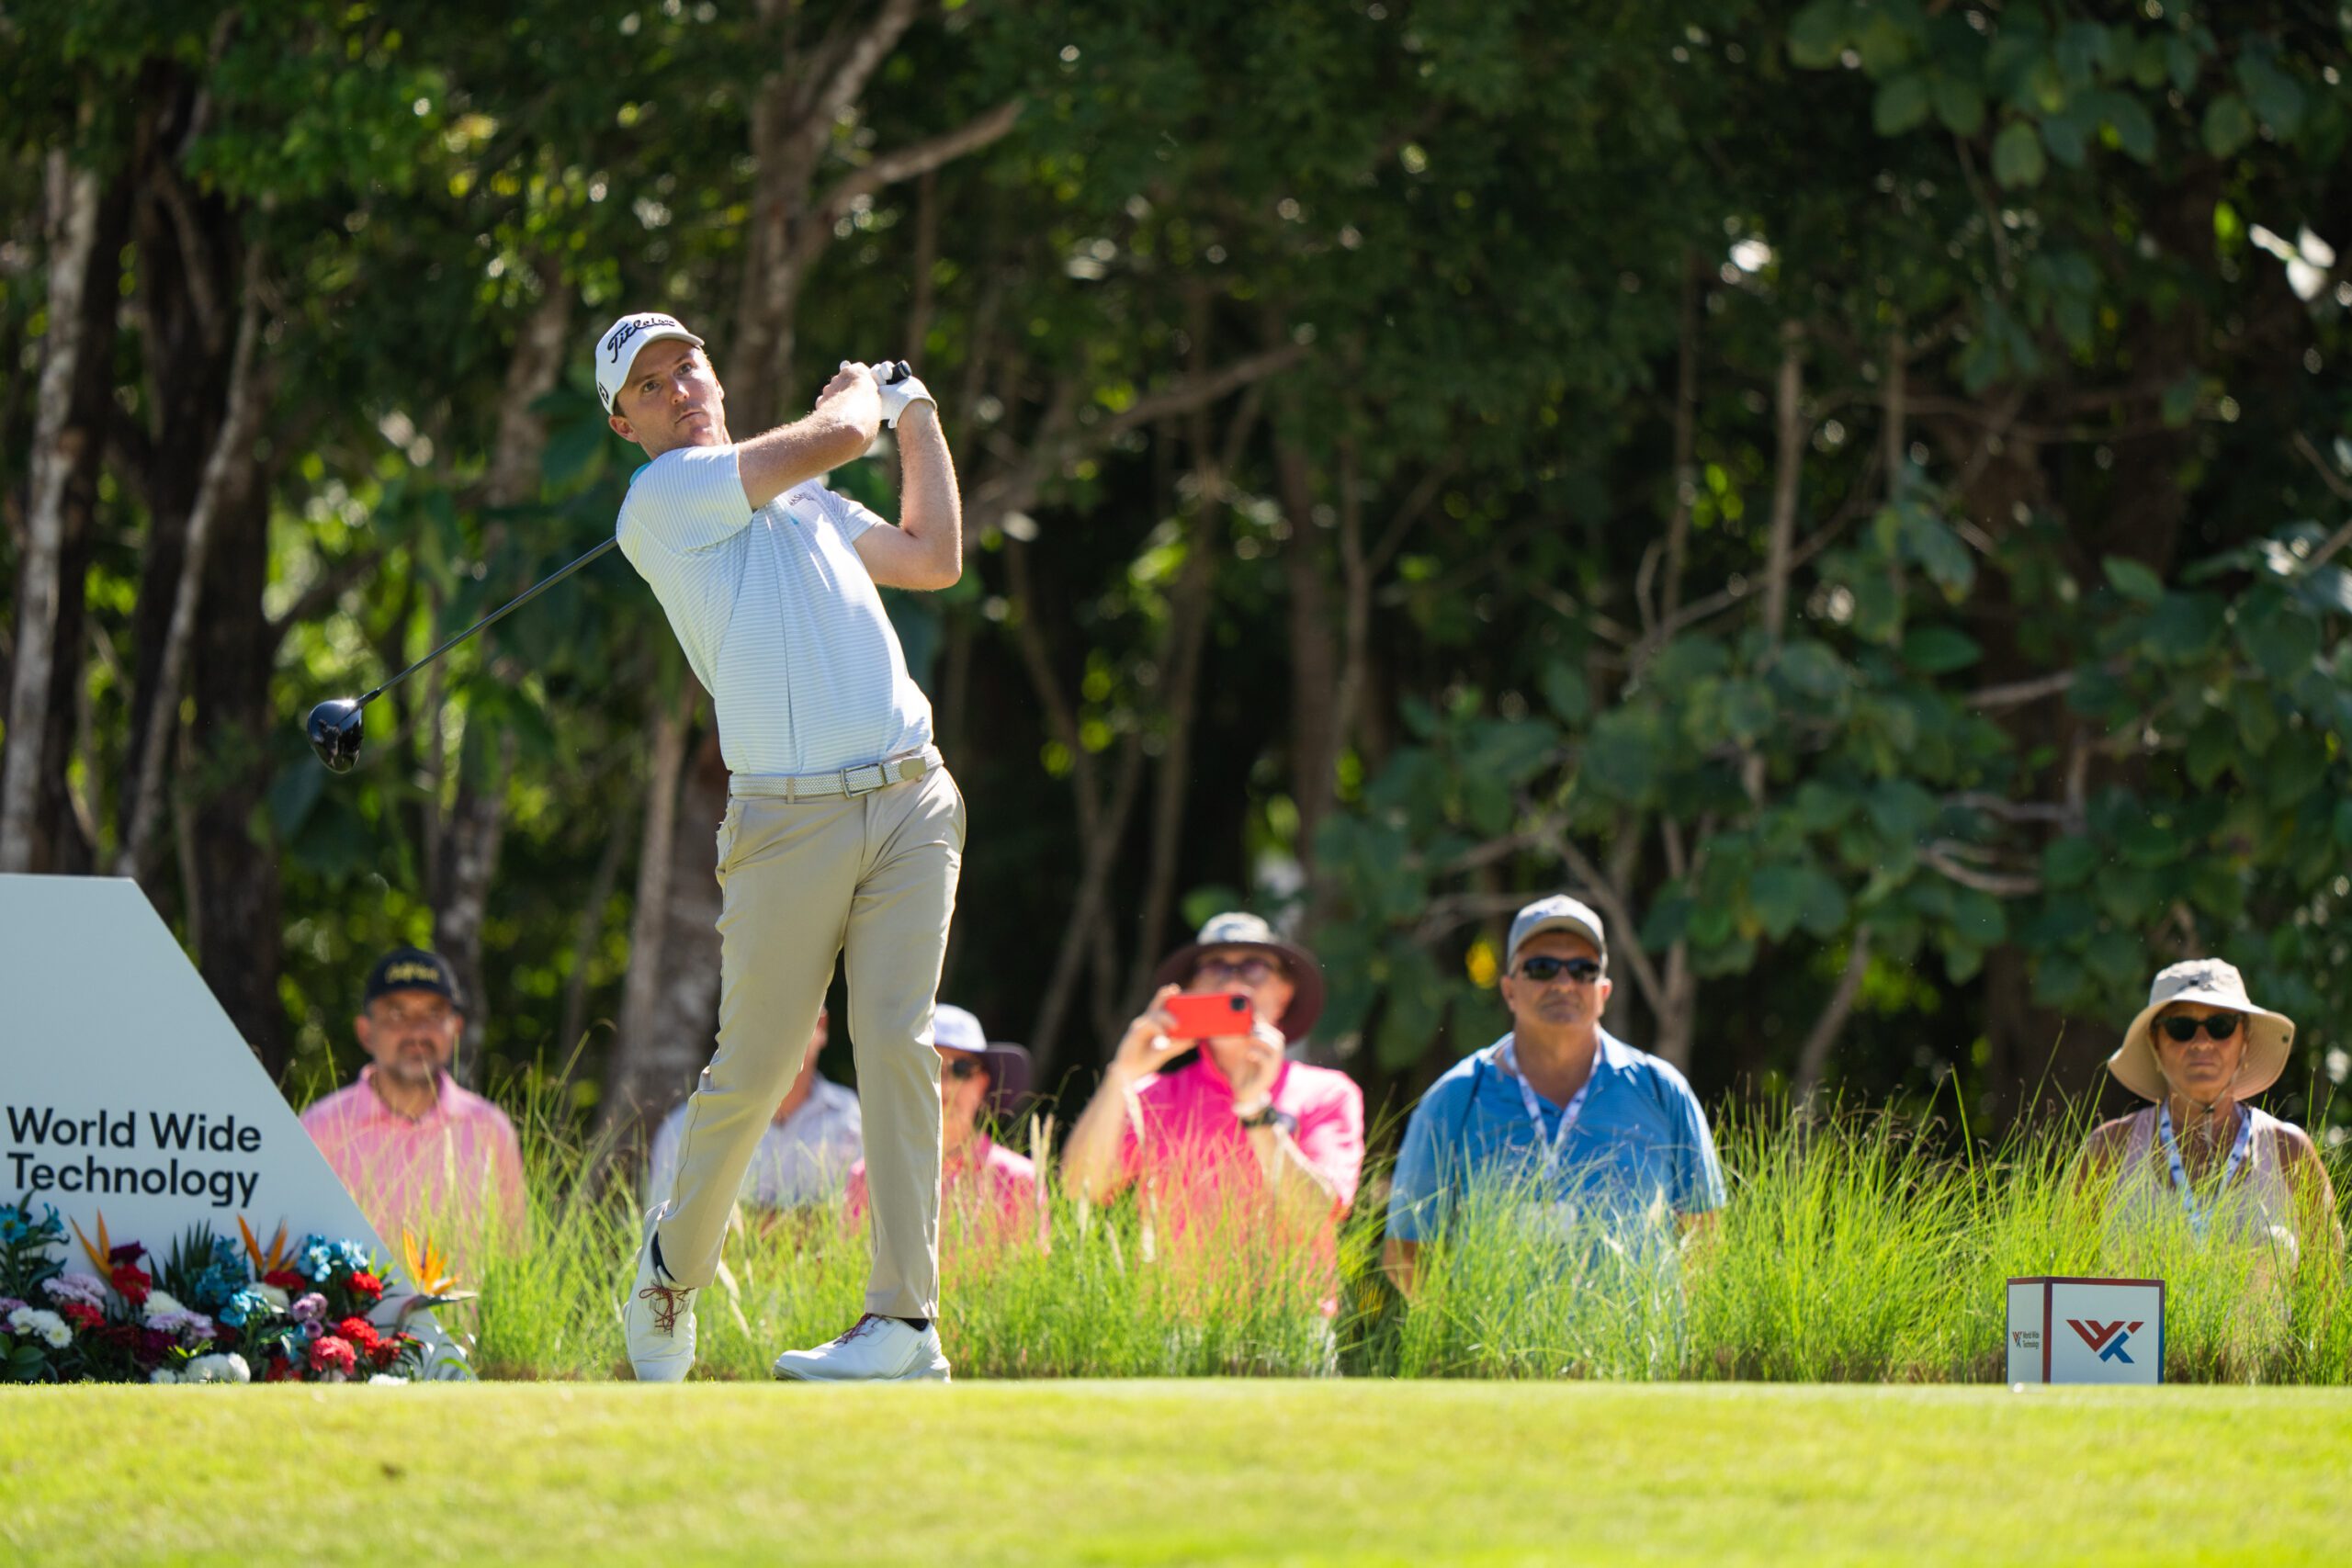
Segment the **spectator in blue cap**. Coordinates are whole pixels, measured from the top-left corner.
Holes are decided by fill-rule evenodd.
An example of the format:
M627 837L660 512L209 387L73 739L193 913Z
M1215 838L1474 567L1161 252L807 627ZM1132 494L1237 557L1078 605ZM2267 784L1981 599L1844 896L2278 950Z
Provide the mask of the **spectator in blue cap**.
M1538 1222L1593 1217L1620 1227L1671 1212L1686 1230L1705 1221L1726 1201L1724 1183L1705 1115L1684 1078L1668 1063L1613 1038L1600 1023L1611 992L1603 923L1587 905L1563 895L1526 905L1512 922L1500 991L1514 1025L1501 1039L1456 1064L1427 1091L1410 1116L1393 1179L1383 1262L1401 1291L1412 1293L1419 1248L1442 1228L1472 1184L1490 1179L1506 1184L1511 1196L1548 1211Z

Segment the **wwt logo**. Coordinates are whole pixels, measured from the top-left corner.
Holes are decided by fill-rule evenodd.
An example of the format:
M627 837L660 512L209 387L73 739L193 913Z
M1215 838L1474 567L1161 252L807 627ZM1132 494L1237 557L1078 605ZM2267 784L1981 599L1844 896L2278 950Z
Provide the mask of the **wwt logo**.
M2096 1352L2101 1361L2113 1360L2127 1364L2136 1364L2124 1348L2130 1337L2143 1326L2143 1322L2116 1320L2103 1324L2097 1320L2066 1319L2070 1327Z

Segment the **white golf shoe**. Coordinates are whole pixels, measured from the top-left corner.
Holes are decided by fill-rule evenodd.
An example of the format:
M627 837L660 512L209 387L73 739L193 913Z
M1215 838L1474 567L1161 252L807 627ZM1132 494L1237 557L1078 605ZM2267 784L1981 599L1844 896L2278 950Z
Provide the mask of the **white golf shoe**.
M949 1382L951 1374L934 1324L919 1330L898 1319L868 1314L835 1340L812 1349L786 1351L774 1362L773 1375L779 1380L821 1382Z
M623 1303L623 1320L628 1355L639 1382L680 1382L685 1379L695 1361L696 1329L691 1290L662 1283L654 1261L654 1235L666 1206L650 1216L628 1298Z

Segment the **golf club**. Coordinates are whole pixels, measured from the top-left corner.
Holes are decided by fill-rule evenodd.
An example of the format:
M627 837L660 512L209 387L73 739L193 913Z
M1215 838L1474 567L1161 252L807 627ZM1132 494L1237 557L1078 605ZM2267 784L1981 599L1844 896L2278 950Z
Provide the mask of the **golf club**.
M608 539L447 641L360 697L327 699L311 708L306 723L307 738L322 764L334 773L347 773L356 765L362 739L364 707L435 659L609 552L618 542L616 537Z
M338 697L321 702L311 710L306 722L306 736L322 763L333 773L347 773L356 766L363 737L363 708L420 669L605 555L617 545L617 537L608 539L435 649L411 665L356 699ZM911 377L910 367L902 360L876 367L885 384L893 384Z

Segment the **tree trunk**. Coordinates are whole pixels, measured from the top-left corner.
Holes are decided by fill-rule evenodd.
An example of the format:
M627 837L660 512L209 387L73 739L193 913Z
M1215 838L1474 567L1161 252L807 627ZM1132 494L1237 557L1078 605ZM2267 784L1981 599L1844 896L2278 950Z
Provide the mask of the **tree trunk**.
M253 444L269 399L256 364L265 307L258 289L261 253L257 246L247 257L243 317L229 373L225 412L184 528L180 569L138 749L141 756L158 760L173 754L172 739L180 721L181 695L213 537L232 494L243 500L254 490ZM153 831L160 819L166 766L142 767L133 786L115 874L137 879L147 871ZM257 587L249 604L220 606L229 613L259 613L260 594ZM265 649L260 662L266 673L270 653Z
M289 1054L284 1004L278 994L282 937L279 848L269 834L266 801L276 769L270 681L277 638L261 609L267 572L267 498L249 458L238 464L223 496L200 592L210 612L199 617L191 669L201 775L209 788L193 809L198 845L199 969L219 1002L273 1077L283 1072Z
M657 728L655 753L620 1033L611 1065L602 1123L624 1144L631 1144L689 1091L713 1050L719 980L719 943L716 927L722 905L713 859L715 828L725 811L728 780L716 727L707 727L686 757L686 728L701 693L689 680L686 701Z
M62 150L50 155L51 226L48 326L34 445L26 553L21 564L4 762L0 762L0 872L49 870L53 857L40 828L46 781L63 772L65 757L50 753L58 676L79 669L80 581L65 582L66 568L86 533L109 411L102 398L95 408L82 396L110 367L114 313L111 262L117 247L101 247L107 227L108 197L96 173L74 168ZM61 658L59 633L69 623L76 636Z
M1336 803L1338 762L1345 739L1340 732L1340 658L1323 526L1319 524L1310 459L1294 442L1283 441L1276 452L1277 475L1290 529L1283 555L1288 604L1287 631L1291 658L1291 784L1298 817L1296 852L1313 887L1315 834Z
M460 748L457 796L442 829L435 891L434 947L450 964L468 1004L464 1038L458 1058L463 1081L478 1089L485 1068L485 1038L490 1010L481 942L490 889L495 878L503 838L507 786L514 764L515 742L510 730L490 738L469 723ZM534 407L560 380L572 314L572 297L556 263L543 259L537 269L542 299L525 322L507 370L484 501L493 509L525 505L538 496L548 426ZM482 553L486 559L500 554L508 528L502 519L485 528ZM477 639L479 668L492 669L497 663L493 627ZM497 678L511 684L521 671L501 667Z

